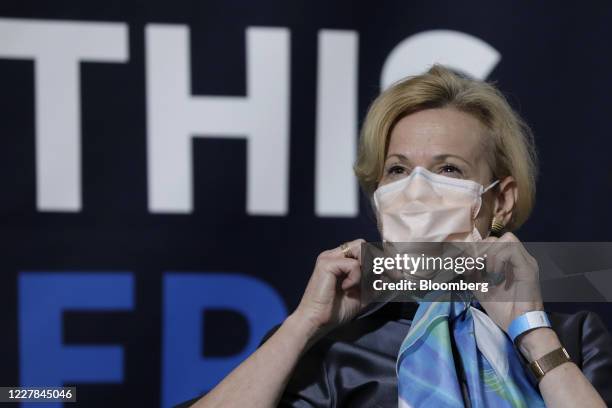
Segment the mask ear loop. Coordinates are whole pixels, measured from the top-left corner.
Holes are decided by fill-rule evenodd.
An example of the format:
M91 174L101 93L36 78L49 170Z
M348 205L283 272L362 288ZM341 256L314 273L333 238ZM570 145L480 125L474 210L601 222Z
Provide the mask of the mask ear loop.
M501 181L498 179L492 183L484 189L481 195L485 193L489 190L493 188L495 186ZM486 236L490 236L491 235L491 231L489 229L489 234Z
M486 193L489 190L495 186L501 181L499 179L497 180L492 183L487 187L483 190L482 194Z
M485 193L489 190L491 189L501 181L498 179L485 188L483 190L480 195L482 196ZM476 217L476 216L480 210L480 205L478 209L478 210L474 216L475 219ZM481 197L480 200L482 200Z

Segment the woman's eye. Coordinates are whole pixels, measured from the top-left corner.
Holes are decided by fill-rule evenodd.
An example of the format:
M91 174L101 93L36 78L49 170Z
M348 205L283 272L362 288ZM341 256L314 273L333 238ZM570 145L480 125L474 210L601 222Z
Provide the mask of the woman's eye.
M405 169L404 167L395 165L390 167L387 172L390 175L396 175L403 174L405 173Z
M448 164L446 164L440 168L440 173L450 175L457 174L455 175L460 175L462 174L461 170L456 167L456 166Z

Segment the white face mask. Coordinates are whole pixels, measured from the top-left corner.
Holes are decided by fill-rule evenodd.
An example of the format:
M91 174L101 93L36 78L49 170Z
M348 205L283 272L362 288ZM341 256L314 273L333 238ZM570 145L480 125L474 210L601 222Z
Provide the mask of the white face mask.
M389 242L433 242L452 241L473 242L483 239L475 226L475 220L481 207L483 194L497 184L499 179L485 188L476 181L452 178L433 173L422 167L416 167L409 176L378 188L373 196L383 240Z

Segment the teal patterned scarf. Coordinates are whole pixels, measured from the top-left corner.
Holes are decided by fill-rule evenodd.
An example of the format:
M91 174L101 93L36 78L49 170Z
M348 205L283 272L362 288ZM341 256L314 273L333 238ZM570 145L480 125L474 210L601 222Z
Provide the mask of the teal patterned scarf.
M541 395L528 378L510 339L480 310L470 305L469 299L449 302L422 302L417 310L411 327L401 346L397 362L399 408L416 407L460 407L469 406L473 408L492 407L545 407ZM453 344L456 349L457 363L453 356ZM464 401L464 393L468 395L469 401Z

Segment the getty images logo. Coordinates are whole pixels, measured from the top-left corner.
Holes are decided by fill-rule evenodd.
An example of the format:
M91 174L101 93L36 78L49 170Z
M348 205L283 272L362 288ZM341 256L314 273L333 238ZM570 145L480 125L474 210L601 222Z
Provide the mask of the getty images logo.
M208 136L247 139L247 213L251 215L286 215L288 208L288 195L290 99L290 30L282 27L245 27L247 92L245 96L211 96L191 94L189 28L183 25L147 24L145 30L145 67L146 85L148 208L151 213L190 213L193 207L191 138ZM80 124L80 63L129 63L128 26L123 23L70 22L0 18L0 58L33 60L35 69L36 175L37 208L41 211L79 212L82 207ZM316 122L315 211L318 216L352 217L358 214L357 187L351 170L356 148L357 123L358 33L350 30L323 30L318 35ZM462 32L447 30L432 30L413 35L400 42L385 59L381 75L381 88L405 76L419 73L434 62L442 63L478 78L485 78L500 60L500 54L484 41Z

